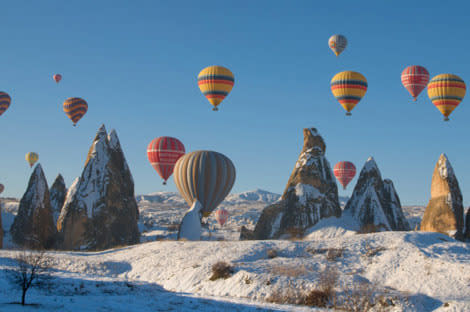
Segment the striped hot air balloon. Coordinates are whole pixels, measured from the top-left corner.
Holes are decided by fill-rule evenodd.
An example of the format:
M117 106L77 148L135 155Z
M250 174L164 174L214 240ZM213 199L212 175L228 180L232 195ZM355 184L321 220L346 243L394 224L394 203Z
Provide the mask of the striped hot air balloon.
M331 36L328 41L329 46L331 50L335 53L336 56L339 56L345 49L347 45L347 39L344 35L338 34Z
M11 103L11 97L5 92L0 92L0 116L8 109Z
M367 90L368 84L366 78L361 74L357 72L351 71L345 71L337 74L332 78L331 83L331 89L333 94L342 106L347 112L346 115L351 115L350 111L351 111L362 98L365 94Z
M62 75L60 74L55 74L54 73L53 78L56 83L59 83L61 81L62 77Z
M348 161L342 161L337 163L334 167L334 174L337 179L343 187L345 190L347 186L354 177L356 173L356 169L353 163Z
M220 208L216 210L215 214L215 218L220 225L223 226L226 222L228 219L229 215L228 211L223 208Z
M174 171L174 181L181 195L190 206L197 200L202 204L201 211L206 218L220 204L229 193L235 181L236 174L234 165L230 159L220 153L212 151L195 151L182 156L176 163Z
M407 89L414 99L415 102L419 94L424 90L427 85L429 81L430 77L429 73L426 68L421 66L415 65L414 66L410 66L404 69L401 76L401 80L404 87Z
M4 185L0 183L0 194L3 193L4 189L5 189Z
M63 104L63 109L67 116L72 120L73 124L73 126L76 126L76 123L86 114L88 107L88 105L86 101L80 98L76 97L71 97L73 98L68 98Z
M166 181L173 173L174 168L175 164L179 158L185 154L185 150L184 146L178 139L171 137L164 136L155 139L150 142L147 148L147 155L150 162L152 166L164 181L163 184L166 185Z
M448 117L452 112L460 103L463 99L465 95L466 91L466 86L463 80L459 76L451 74L441 74L436 76L429 82L428 87L428 95L430 99L433 103L439 110L444 116L444 120L447 121L450 119Z
M234 76L230 70L224 67L220 66L209 66L201 71L198 76L198 85L201 91L206 97L213 106L214 106L213 110L216 111L218 110L217 106L221 103L230 92L234 85Z
M37 161L38 161L39 157L37 153L33 152L30 152L25 155L25 159L29 164L31 168Z

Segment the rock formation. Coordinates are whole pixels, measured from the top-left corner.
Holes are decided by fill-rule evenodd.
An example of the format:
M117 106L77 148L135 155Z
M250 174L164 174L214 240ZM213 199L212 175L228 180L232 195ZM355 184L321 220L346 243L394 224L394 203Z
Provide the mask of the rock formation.
M317 223L320 219L332 216L340 217L341 213L336 182L329 163L325 156L326 144L315 128L307 128L303 130L304 136L304 145L280 200L264 209L253 232L242 227L240 239L261 239L278 238L286 235L301 235L303 231Z
M30 178L27 190L21 199L17 214L11 227L10 231L13 241L19 245L32 248L50 248L54 246L56 235L56 227L53 220L53 216L47 182L40 163L35 168Z
M4 248L3 247L3 239L4 233L2 224L1 209L2 211L1 199L0 201L0 249Z
M138 209L134 194L134 183L119 142L116 132L112 130L108 137L103 124L98 131L88 154L84 170L80 178L77 178L69 189L57 225L60 232L62 248L67 249L98 250L124 245L138 243L140 234L137 227L138 215Z
M402 231L409 230L409 225L404 215L398 195L391 180L387 179L383 180L379 169L374 159L371 156L366 162L361 171L358 180L351 197L348 201L344 209L344 215L352 217L358 224L362 232L389 231L393 230Z
M431 187L431 198L425 210L421 224L420 231L439 232L460 239L463 234L464 219L462 194L461 193L458 182L453 169L445 154L441 154L434 170Z
M464 235L466 239L470 241L470 207L467 211L465 223L466 225L466 230Z
M59 174L56 178L52 186L49 191L50 195L50 200L53 213L54 223L55 224L57 224L57 220L59 216L65 200L65 198L67 191L64 180L61 174Z

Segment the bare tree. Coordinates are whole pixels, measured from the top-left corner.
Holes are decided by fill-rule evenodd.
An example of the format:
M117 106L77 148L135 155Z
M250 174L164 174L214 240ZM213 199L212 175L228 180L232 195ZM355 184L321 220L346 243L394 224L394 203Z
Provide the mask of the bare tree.
M21 305L25 305L25 298L28 290L33 287L41 287L46 285L51 279L50 271L51 265L51 258L43 250L41 251L24 250L18 253L14 259L16 263L14 267L7 272L11 283L22 291L21 300Z

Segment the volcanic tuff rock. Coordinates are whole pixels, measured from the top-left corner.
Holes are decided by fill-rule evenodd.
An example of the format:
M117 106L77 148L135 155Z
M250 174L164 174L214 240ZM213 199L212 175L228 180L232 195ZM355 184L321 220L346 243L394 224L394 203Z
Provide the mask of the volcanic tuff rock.
M425 210L421 224L420 231L439 232L457 238L461 238L463 233L464 219L462 194L461 193L458 182L453 169L445 154L441 154L434 170L431 187L431 198Z
M399 198L392 181L388 179L382 180L380 171L374 159L371 156L366 162L360 173L360 175L351 197L347 203L344 210L344 215L350 215L359 225L362 231L368 232L382 230L393 230L404 231L409 230L409 225L404 215Z
M4 233L2 225L2 221L1 212L2 207L0 203L0 249L3 248L3 239Z
M50 200L53 213L54 223L55 224L57 224L57 220L59 216L65 200L65 198L67 191L64 180L61 174L59 174L56 178L52 186L49 191L50 195Z
M240 239L259 239L278 238L286 234L291 235L301 234L305 229L314 225L321 219L332 216L340 217L341 213L336 182L329 163L325 156L326 144L315 128L307 128L303 130L304 136L304 145L286 186L284 193L279 201L266 207L263 211L253 232L242 227Z
M47 182L40 163L34 169L29 181L28 187L25 193L21 199L17 214L11 227L10 231L12 238L15 243L26 247L39 248L52 248L55 242L56 232L56 227L53 220L53 214L50 202L49 192Z
M466 228L465 235L464 235L467 240L470 240L470 207L467 211L465 223L466 223Z
M76 179L68 191L64 205L58 220L58 227L62 241L61 246L65 249L77 249L98 250L123 245L138 243L140 234L137 227L138 215L138 209L134 194L134 183L119 142L116 132L112 130L108 137L103 124L98 131L88 154L84 170L80 178Z

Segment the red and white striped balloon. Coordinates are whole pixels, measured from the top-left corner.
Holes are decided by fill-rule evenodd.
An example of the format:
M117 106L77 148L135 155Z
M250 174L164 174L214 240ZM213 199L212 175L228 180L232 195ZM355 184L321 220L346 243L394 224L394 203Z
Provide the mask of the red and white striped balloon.
M62 77L62 75L60 74L55 74L54 73L53 78L56 83L59 83L61 81Z
M229 215L228 211L223 208L219 208L221 209L216 210L215 215L215 217L218 223L222 226L225 224L229 216Z
M353 163L348 161L342 161L337 163L334 167L334 174L337 179L343 187L343 189L347 189L346 188L349 183L354 177L356 173L356 169Z
M184 146L178 139L171 137L164 136L155 139L150 142L147 149L147 155L150 162L152 166L162 178L164 180L163 184L165 185L167 180L173 173L174 168L175 164L179 158L185 154L185 150Z
M429 81L430 77L429 73L426 68L421 66L415 65L414 66L410 66L404 69L401 76L401 80L403 85L409 92L413 97L415 102L420 93L422 92L427 85Z

